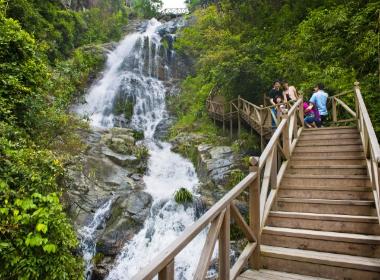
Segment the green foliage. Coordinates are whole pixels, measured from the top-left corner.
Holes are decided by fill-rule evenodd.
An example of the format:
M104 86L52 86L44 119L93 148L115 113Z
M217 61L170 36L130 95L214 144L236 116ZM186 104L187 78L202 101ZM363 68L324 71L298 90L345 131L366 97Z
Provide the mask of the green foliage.
M0 119L16 123L21 126L25 127L31 121L27 119L33 109L33 105L39 107L44 104L44 97L40 87L48 76L47 67L38 55L37 48L34 40L27 32L23 31L17 21L11 19L7 19L4 15L0 13L0 43L1 47L0 52Z
M94 45L81 46L85 44L103 42L112 39L119 39L127 18L123 6L116 8L118 0L110 1L98 1L101 12L91 9L78 12L63 8L59 1L16 0L6 1L0 0L0 192L0 279L82 279L83 263L81 257L74 255L79 242L59 200L63 187L59 185L65 160L83 149L76 129L86 127L79 120L67 114L68 105L80 94L103 65L105 58L103 49Z
M238 169L233 169L230 174L228 184L227 182L227 187L228 189L232 189L234 187L246 177L246 175L242 170Z
M175 201L179 204L183 204L190 203L193 201L193 197L192 193L188 190L186 188L182 187L175 192L174 197Z
M198 86L197 93L203 94L204 84L211 88L216 84L220 89L220 93L229 99L239 95L257 104L262 104L263 94L268 91L273 80L280 78L287 79L299 89L308 94L315 83L322 82L326 85L327 93L332 94L352 88L355 80L360 80L363 94L378 134L380 131L379 102L374 101L380 92L379 83L379 55L378 51L379 13L378 1L333 1L327 0L297 1L243 1L221 0L218 8L213 6L195 11L196 22L182 31L175 45L178 51L192 56L197 59L195 80Z
M92 260L95 265L99 264L104 258L104 254L100 253L96 253L96 254L93 258L93 260Z
M119 115L123 114L126 119L129 120L132 118L134 109L134 102L128 99L124 100L123 98L120 98L116 100L114 104L114 109L113 109L115 114Z
M133 136L136 141L143 140L145 136L144 135L144 131L134 130L133 131Z
M135 147L134 148L134 153L137 159L141 161L142 160L144 160L148 158L149 156L149 150L144 146L137 146Z
M171 97L168 101L168 106L172 112L177 113L178 120L174 126L170 129L170 136L174 137L182 132L195 131L208 137L211 142L216 142L216 137L219 131L217 127L215 127L209 118L205 110L205 101L213 85L203 83L201 77L192 77L190 76L184 80L182 84L182 91L179 95Z
M98 43L105 42L111 39L116 40L120 39L122 32L122 28L127 22L128 14L125 6L122 0L117 0L113 1L103 0L97 1L97 6L80 11L76 11L63 8L59 1L18 0L7 1L6 16L19 21L23 29L34 36L45 50L51 62L53 62L57 59L67 58L75 48L85 44Z
M159 10L162 6L162 1L160 0L134 0L132 5L135 11L137 12L139 16L146 18L151 18L157 16Z
M82 262L80 258L75 256L71 253L77 246L77 240L74 232L61 206L58 195L60 190L56 182L63 170L61 162L50 151L28 147L28 141L23 139L24 133L13 128L1 122L0 129L0 177L0 260L2 264L0 268L0 278L5 279L11 278L16 279L82 279Z

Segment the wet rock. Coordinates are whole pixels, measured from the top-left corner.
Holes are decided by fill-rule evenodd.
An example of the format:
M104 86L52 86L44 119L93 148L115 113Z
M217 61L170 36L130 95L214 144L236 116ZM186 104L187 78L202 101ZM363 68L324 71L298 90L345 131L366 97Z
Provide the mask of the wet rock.
M209 145L199 145L198 148L199 156L199 160L198 169L201 177L206 178L210 178L213 183L218 184L225 184L229 175L233 169L237 168L237 167L240 162L240 158L232 151L231 147L226 146L222 146L212 147Z
M136 156L132 155L125 155L116 153L106 147L103 147L102 152L103 150L103 154L109 158L112 161L117 164L121 166L127 167L129 166L130 167L134 165L138 164L139 161Z
M98 240L97 245L97 253L100 253L106 256L116 256L120 251L126 242L132 238L142 227L149 213L152 202L152 197L148 193L142 192L134 192L129 194L119 196L112 205L110 217L106 224L106 228Z
M134 174L130 177L135 181L139 181L143 178L138 174Z

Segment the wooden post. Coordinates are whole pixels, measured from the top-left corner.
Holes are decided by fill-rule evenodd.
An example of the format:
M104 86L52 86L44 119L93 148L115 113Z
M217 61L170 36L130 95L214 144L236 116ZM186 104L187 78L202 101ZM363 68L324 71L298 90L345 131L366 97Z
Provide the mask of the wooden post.
M285 113L284 111L281 117L286 120L286 123L282 133L282 136L283 150L287 161L290 157L290 150L289 131L289 117L287 111ZM277 173L276 176L277 178Z
M277 187L277 182L278 164L278 152L277 143L276 143L273 148L273 155L272 166L270 174L270 185L272 189L276 189Z
M260 104L261 109L260 110L260 120L261 118L260 126L260 130L261 146L261 152L263 152L265 148L265 144L264 141L265 141L264 136L264 125L265 123L263 110L262 108L264 107L261 105Z
M174 258L164 269L160 271L158 278L160 280L174 280Z
M303 95L300 96L301 100L301 103L299 109L299 114L302 128L303 126L304 128L304 112L303 105L304 101L303 99Z
M260 172L258 168L258 158L252 157L250 159L250 172L257 172L257 176L253 183L249 187L249 225L253 232L257 242L256 247L254 251L249 260L250 267L258 271L261 267L260 254L261 256L260 247L261 242L260 229Z
M357 125L360 131L360 123L359 121L360 117L360 113L359 104L356 92L361 88L359 86L360 84L357 80L354 84L354 89L355 105L355 109L356 115Z
M223 111L223 136L225 133L225 115Z
M233 122L232 118L233 120L232 113L232 102L230 102L230 138L232 141L233 135L233 125L232 120Z
M219 235L219 278L217 279L224 280L229 280L230 278L230 206L227 206L222 226L221 227Z
M333 122L337 122L337 115L336 100L334 96L332 99L332 112Z
M241 105L240 94L238 97L238 137L240 137L241 129L241 125L240 121L241 123L240 116L240 111Z

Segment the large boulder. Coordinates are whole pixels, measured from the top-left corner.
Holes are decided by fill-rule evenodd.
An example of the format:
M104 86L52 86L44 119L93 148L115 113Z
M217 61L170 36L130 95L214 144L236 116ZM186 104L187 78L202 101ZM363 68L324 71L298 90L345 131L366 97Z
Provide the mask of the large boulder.
M104 231L99 238L97 244L97 253L100 253L106 256L116 256L120 251L126 242L132 238L134 234L138 232L142 227L149 213L152 202L152 197L148 193L142 192L134 192L129 194L119 196L113 204L110 217L106 224Z
M198 145L199 158L198 169L200 177L203 178L211 179L212 182L217 185L221 185L226 184L231 171L239 167L241 159L234 153L231 147L227 146L218 146L214 147L210 145Z

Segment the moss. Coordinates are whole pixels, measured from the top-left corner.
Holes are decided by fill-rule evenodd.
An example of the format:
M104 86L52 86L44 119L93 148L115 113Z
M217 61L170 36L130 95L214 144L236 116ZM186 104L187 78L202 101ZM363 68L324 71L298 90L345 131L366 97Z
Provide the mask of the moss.
M134 109L134 103L132 101L126 100L125 104L124 105L124 113L123 111L125 118L130 120L132 118Z
M144 146L136 146L134 149L134 154L138 160L143 161L141 160L146 160L149 156L149 150Z
M114 106L113 110L114 114L118 115L122 115L123 114L125 118L129 120L132 118L134 109L134 105L133 101L127 100L129 99L125 100L123 98L119 97L114 102Z
M145 136L143 131L135 130L133 130L133 137L134 137L136 141L143 140Z
M97 265L101 263L104 258L104 254L100 253L95 253L97 254L93 257L92 262L95 264L93 265Z

